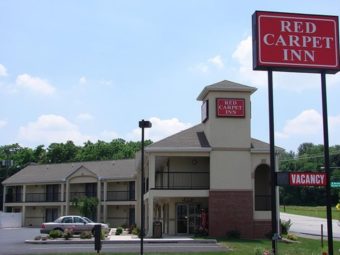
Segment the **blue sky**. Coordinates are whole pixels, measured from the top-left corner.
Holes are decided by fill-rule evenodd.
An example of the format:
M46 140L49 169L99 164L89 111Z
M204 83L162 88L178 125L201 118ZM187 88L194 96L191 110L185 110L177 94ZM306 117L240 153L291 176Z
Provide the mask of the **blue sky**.
M335 15L340 15L340 5L331 0L285 1L246 0L242 1L184 1L180 0L162 1L108 1L64 0L52 1L24 0L2 0L0 4L0 29L1 33L0 48L0 145L16 143L33 148L38 145L71 140L80 145L88 140L95 141L99 140L109 141L115 138L130 140L140 140L138 121L144 118L152 121L153 126L145 136L155 141L200 122L200 102L195 100L203 87L224 79L259 88L252 96L252 137L268 142L267 72L252 70L251 16L256 10ZM314 74L279 73L274 72L274 93L276 145L295 151L302 142L323 144L320 75ZM339 105L340 85L340 74L327 75L327 81L330 145L340 144L340 109Z

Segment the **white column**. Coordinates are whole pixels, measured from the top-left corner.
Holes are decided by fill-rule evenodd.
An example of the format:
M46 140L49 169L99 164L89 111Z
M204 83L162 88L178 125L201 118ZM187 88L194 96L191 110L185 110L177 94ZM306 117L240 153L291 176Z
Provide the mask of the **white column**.
M69 214L70 198L70 185L68 179L66 182L66 187L65 198L66 206L65 215L68 215Z
M97 210L97 222L100 222L101 210L101 204L102 206L101 199L101 183L100 179L98 179L97 184L97 197L98 201Z
M65 199L64 201L65 197L65 185L66 184L62 183L60 185L60 200L61 204L60 209L60 216L64 215L64 205L65 201L64 203Z
M149 162L148 172L149 180L149 190L150 190L154 188L155 188L155 155L150 154L148 158Z
M23 185L22 194L22 202L26 202L26 185Z
M103 209L103 221L106 222L107 222L107 201L106 203L107 199L107 181L104 181L104 192L103 197L104 195L103 200L104 200L103 203L104 208Z
M148 224L148 231L146 235L148 237L152 237L153 227L154 210L154 199L152 195L150 195L148 201L148 214L146 214L148 218L147 218L145 222Z
M22 226L26 226L25 223L26 214L25 216L26 213L26 207L24 204L22 207L22 212L21 210L22 216Z

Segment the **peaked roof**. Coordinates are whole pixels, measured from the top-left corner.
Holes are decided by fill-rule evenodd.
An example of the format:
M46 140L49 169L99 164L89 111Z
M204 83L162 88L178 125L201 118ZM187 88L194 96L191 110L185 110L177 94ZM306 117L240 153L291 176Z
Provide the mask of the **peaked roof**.
M228 92L247 92L251 93L251 94L257 90L255 87L252 87L233 82L227 80L223 80L223 81L206 86L202 91L197 98L197 100L201 101L204 100L204 99L208 93L209 92L219 92L223 91Z
M87 169L96 175L98 179L129 179L134 178L136 174L135 163L134 159L128 159L124 160L120 160L81 162L66 163L54 164L43 164L45 165L32 164L24 168L9 178L2 182L2 184L12 184L35 183L64 182L67 178L78 170L83 167Z
M211 150L211 147L205 135L204 130L204 124L201 123L188 129L182 131L159 141L152 144L146 147L145 151L204 151L206 152ZM252 138L250 146L252 151L256 151L269 152L270 147L268 143ZM276 147L277 151L282 148Z
M197 151L195 150L210 151L210 145L205 135L203 128L203 124L199 124L188 129L182 131L166 138L152 144L146 147L146 151L164 150L168 150L172 148L180 149L184 149L188 151L193 150Z

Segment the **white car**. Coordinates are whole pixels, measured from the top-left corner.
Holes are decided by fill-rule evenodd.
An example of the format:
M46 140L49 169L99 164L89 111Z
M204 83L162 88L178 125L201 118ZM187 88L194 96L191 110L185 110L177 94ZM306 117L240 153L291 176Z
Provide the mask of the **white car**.
M63 232L64 232L65 229L72 229L73 233L80 233L84 231L90 231L93 233L95 225L100 224L102 229L104 229L105 233L109 233L109 228L108 224L100 223L96 223L86 217L74 215L67 215L69 216L64 216L60 217L53 222L50 222L42 223L40 230L40 233L44 234L48 234L51 230L59 230Z

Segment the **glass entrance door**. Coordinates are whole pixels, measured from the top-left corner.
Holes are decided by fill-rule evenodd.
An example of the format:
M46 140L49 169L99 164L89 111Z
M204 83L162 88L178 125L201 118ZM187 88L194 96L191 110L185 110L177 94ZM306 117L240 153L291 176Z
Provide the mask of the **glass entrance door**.
M199 224L199 220L198 216L199 212L199 206L194 204L178 204L176 207L176 224L177 234L194 234Z

